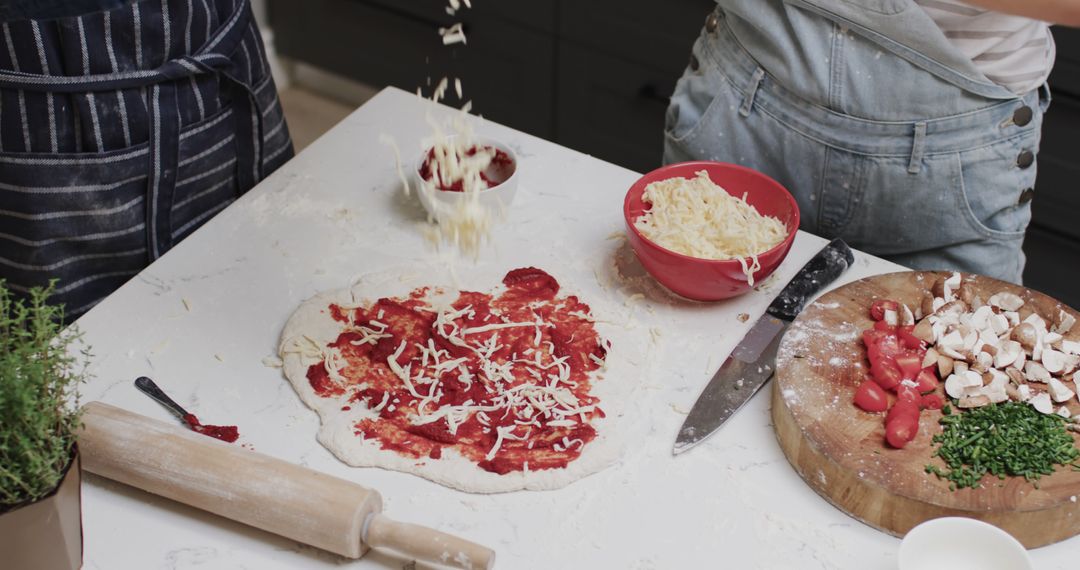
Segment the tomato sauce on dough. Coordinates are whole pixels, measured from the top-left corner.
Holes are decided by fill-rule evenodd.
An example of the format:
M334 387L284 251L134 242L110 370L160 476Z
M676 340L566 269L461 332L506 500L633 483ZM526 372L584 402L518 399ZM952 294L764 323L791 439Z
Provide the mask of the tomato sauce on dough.
M605 416L591 390L606 356L606 342L595 330L589 307L575 296L558 296L560 287L554 276L533 267L511 270L502 281L506 288L496 295L462 290L448 308L436 309L427 304L428 288L416 289L404 297L386 298L356 309L328 306L331 317L343 324L345 329L329 347L342 357L333 363L319 362L308 368L307 378L317 394L326 398L347 395L350 405L369 412L353 426L356 436L377 440L381 448L420 460L439 459L450 449L490 472L501 474L567 467L597 435L591 422Z

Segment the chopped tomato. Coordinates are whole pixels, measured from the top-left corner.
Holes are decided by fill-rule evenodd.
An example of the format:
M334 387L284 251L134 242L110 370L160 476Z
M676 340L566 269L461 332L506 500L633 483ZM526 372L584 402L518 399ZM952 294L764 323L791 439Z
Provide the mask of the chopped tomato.
M908 353L895 356L895 361L905 379L914 379L921 369L922 357L916 354Z
M913 326L903 326L898 328L897 334L901 342L906 348L914 350L920 350L925 348L925 343L913 334Z
M921 395L916 388L904 383L902 383L896 387L897 403L903 402L906 404L918 404L921 400ZM912 410L906 410L910 412Z
M899 385L903 378L899 369L893 364L883 359L872 362L871 369L871 373L875 381L883 388L887 390L893 390Z
M937 410L942 408L944 403L942 397L938 394L933 393L922 396L921 407L925 409Z
M915 379L917 386L918 393L925 394L933 391L938 387L940 383L936 375L930 366L919 371Z
M888 333L871 328L864 331L863 330L862 339L865 346L870 347L879 344Z
M903 448L906 444L914 439L917 434L919 425L918 416L900 415L886 421L886 441L893 447L898 449Z
M902 353L903 350L895 335L885 333L875 339L873 343L867 346L868 356L872 363L876 360L885 359L890 360Z
M885 310L898 311L898 305L895 301L882 299L876 301L871 305L870 312L871 318L877 321L881 321L884 317Z
M855 405L867 412L881 412L887 410L889 406L887 394L878 383L870 380L865 380L855 392L854 401Z
M882 320L875 322L874 327L877 330L883 331L885 332L894 333L897 327L890 325L885 321Z

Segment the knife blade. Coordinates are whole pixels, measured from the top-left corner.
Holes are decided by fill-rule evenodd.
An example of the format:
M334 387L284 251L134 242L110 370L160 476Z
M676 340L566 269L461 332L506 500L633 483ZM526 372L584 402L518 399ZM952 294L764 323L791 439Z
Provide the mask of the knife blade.
M846 271L854 259L852 251L841 239L834 239L805 264L784 288L731 353L701 393L679 431L672 452L677 455L695 446L717 430L761 388L773 375L776 355L783 333L803 308L807 300Z

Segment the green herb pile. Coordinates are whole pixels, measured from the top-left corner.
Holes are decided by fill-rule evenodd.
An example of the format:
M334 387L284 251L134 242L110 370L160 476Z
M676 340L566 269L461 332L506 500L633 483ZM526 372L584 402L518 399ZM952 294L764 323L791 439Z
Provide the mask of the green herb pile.
M78 425L77 387L86 377L85 364L88 354L84 351L80 358L67 352L79 338L75 332L62 330L63 308L45 303L54 287L33 289L26 300L16 300L0 280L0 512L47 495L57 486L71 458L75 441L74 432Z
M930 464L926 466L926 472L950 481L952 490L978 486L983 476L989 473L1003 480L1007 476L1021 476L1034 483L1044 475L1052 474L1056 465L1072 464L1080 455L1072 437L1065 427L1066 420L1055 414L1042 414L1027 404L1018 402L1008 402L968 410L954 415L947 406L940 421L944 432L933 437L933 442L940 444L934 455L939 457L946 463L946 470Z

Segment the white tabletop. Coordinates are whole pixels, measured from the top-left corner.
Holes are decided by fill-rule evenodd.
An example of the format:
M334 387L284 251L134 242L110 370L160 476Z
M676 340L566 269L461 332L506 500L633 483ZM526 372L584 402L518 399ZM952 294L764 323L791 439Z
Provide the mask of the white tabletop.
M725 302L700 304L674 300L645 277L622 239L611 237L623 230L622 199L638 174L497 124L479 122L477 132L509 143L520 154L520 190L508 219L498 226L476 264L493 272L532 264L546 269L588 298L603 295L630 308L643 333L655 335L656 360L632 403L644 420L633 425L632 442L618 464L557 491L478 495L459 492L408 474L345 466L315 441L318 417L303 405L279 370L262 363L273 354L282 325L299 303L318 291L346 286L358 275L456 264L463 271L475 263L432 248L415 225L425 218L416 200L402 197L391 151L378 142L381 133L392 135L410 162L430 131L424 112L446 112L401 91L388 88L78 321L94 353L94 378L84 389L85 400L100 400L156 418L169 419L167 412L132 387L134 377L147 374L206 422L239 425L242 445L380 490L388 516L452 532L494 548L502 569L609 568L629 569L728 568L894 569L898 540L846 516L812 491L788 464L777 444L770 421L768 389L760 393L707 442L676 458L671 451L676 431L708 378L753 322L738 320L740 312L758 317L783 284L826 242L802 231L776 276L745 296ZM353 562L88 474L82 488L86 569L97 570L176 568L267 570L305 568L400 569L408 560L375 551ZM1074 567L1080 538L1032 551L1038 569ZM859 253L855 265L838 283L900 269L891 263Z

